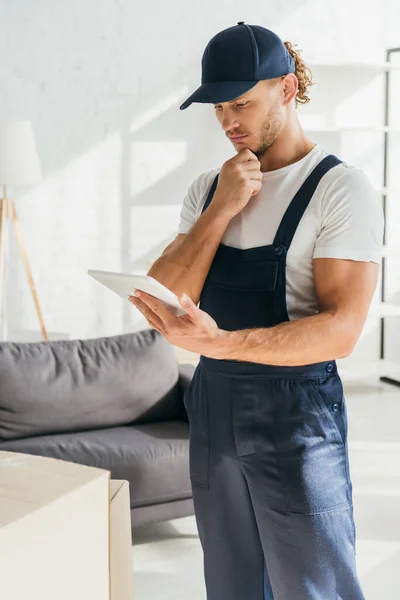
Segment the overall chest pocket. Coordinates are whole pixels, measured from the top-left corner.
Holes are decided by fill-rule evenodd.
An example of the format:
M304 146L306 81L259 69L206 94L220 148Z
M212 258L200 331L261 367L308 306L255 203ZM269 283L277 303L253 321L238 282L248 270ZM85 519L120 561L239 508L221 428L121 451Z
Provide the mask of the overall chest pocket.
M211 269L207 281L214 286L224 289L247 291L275 291L278 278L278 268L279 264L277 261L251 260L252 261L226 262L222 265L217 262Z

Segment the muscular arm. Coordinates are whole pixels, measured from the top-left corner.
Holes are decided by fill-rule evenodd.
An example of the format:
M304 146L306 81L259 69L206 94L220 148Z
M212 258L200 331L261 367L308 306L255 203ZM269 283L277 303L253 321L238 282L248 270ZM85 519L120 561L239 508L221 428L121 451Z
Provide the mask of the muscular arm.
M192 299L194 303L198 304L203 286L218 247L226 229L232 217L213 207L212 202L188 233L179 235L164 251L160 258L155 261L148 273L152 277L170 289L178 296L185 292Z
M314 283L320 312L316 315L278 325L274 327L227 332L222 331L219 337L218 359L237 360L284 366L298 366L343 358L351 354L361 334L378 280L379 267L377 263L324 258L313 260Z

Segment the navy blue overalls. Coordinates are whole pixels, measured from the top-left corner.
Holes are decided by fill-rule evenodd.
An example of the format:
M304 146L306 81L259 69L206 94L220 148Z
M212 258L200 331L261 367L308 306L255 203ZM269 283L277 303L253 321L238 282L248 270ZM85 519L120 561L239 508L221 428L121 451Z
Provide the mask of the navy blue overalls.
M211 359L202 356L185 397L190 426L190 471L197 524L204 554L204 568L208 600L360 600L364 598L356 573L355 558L355 532L347 448L347 419L343 389L335 361L293 367ZM241 250L220 244L201 293L200 307L211 315L222 329L231 330L274 326L289 320L286 302L286 256L300 220L324 174L342 161L331 155L320 162L295 195L282 220L272 245ZM218 176L212 186L203 210L212 202Z

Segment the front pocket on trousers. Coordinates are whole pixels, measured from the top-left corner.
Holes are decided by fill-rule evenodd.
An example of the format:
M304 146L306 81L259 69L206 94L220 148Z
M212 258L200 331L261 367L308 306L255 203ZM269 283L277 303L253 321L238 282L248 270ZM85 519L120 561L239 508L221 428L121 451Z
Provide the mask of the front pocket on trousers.
M326 379L318 382L310 381L316 393L312 397L320 407L321 413L326 420L327 424L337 431L343 444L347 444L347 416L342 383L339 375L326 377Z
M186 393L185 404L188 415L190 432L189 447L189 457L190 477L193 483L194 483L208 490L209 478L210 445L208 403L206 388L206 374L204 368L199 368L195 374L190 387Z
M291 513L306 514L315 514L344 509L352 503L347 474L347 457L346 448L341 439L339 432L326 418L320 408L316 390L311 381L292 381L285 381L286 388L281 398L276 399L280 404L277 416L275 439L277 458L285 493L286 510Z

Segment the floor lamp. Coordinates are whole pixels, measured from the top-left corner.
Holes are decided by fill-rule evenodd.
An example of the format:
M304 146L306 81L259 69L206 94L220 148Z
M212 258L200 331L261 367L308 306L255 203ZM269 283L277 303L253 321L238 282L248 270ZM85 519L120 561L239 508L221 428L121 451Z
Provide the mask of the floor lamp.
M48 340L48 337L39 303L38 297L31 270L19 220L16 211L14 201L8 197L7 186L13 186L32 185L40 183L42 177L39 159L36 148L32 127L30 121L0 121L0 184L2 188L2 197L0 201L0 312L2 335L3 341L6 337L5 296L4 290L7 272L10 222L14 229L18 246L39 320L42 335L44 340Z

